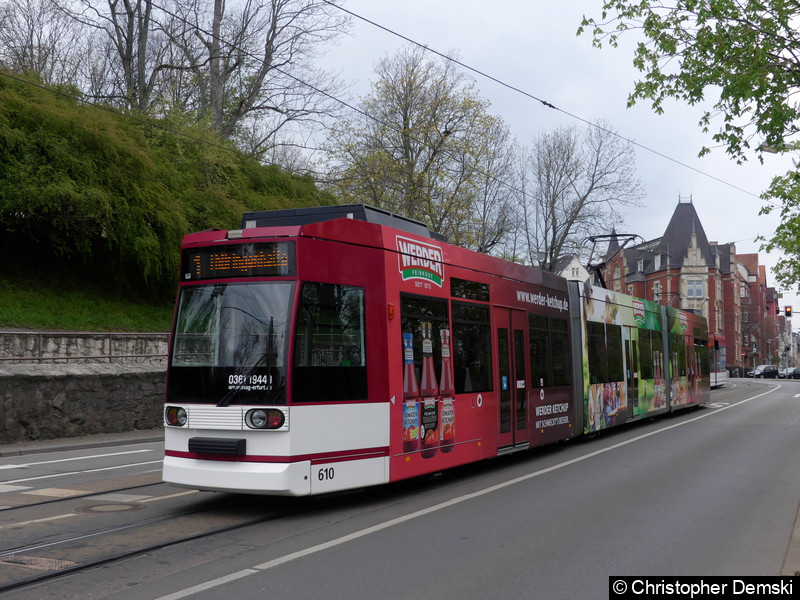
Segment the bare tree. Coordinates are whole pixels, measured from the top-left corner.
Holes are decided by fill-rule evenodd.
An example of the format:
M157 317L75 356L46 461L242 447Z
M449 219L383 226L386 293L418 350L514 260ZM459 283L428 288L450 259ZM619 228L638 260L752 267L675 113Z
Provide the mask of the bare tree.
M300 144L292 138L301 138L340 108L341 85L337 76L316 69L313 62L324 43L347 31L349 17L330 2L319 0L244 0L228 4L223 0L23 0L24 5L0 4L0 40L5 39L6 53L0 46L0 58L9 68L44 73L55 58L74 57L82 69L71 80L88 98L133 111L160 115L205 125L227 139L232 139L254 154L264 157L280 143ZM70 52L61 39L43 45L35 36L46 32L69 33L82 43L81 51Z
M410 46L379 62L373 92L361 102L361 110L348 120L341 120L333 130L327 145L330 157L329 174L331 187L343 200L369 203L423 221L456 244L488 251L503 234L495 229L502 224L502 192L495 168L501 163L509 136L501 120L488 114L488 103L477 96L470 81L450 61L431 59L422 48Z
M475 132L478 139L485 147L476 154L478 158L473 170L472 181L475 196L470 211L471 219L460 226L468 231L470 237L468 246L480 252L489 253L501 244L515 227L515 208L517 194L515 174L515 165L518 150L512 140L509 130L501 120L496 118L487 118L485 129Z
M196 86L196 93L188 96L186 110L204 118L225 138L238 138L256 152L264 152L273 146L279 133L293 124L316 121L334 110L333 97L340 92L336 78L313 68L313 61L321 44L345 32L349 22L347 16L328 3L315 0L245 0L231 8L222 0L193 0L189 2L173 2L165 12L163 29L180 54L179 61L168 65L174 71L191 73L191 84Z
M84 79L88 84L88 96L96 100L142 113L150 110L164 66L163 62L167 51L166 38L158 33L155 23L155 4L150 0L108 0L104 3L88 0L49 0L64 14L73 20L73 28L80 27L85 32L102 33L102 41L94 43L94 51L86 57Z
M612 227L622 222L620 208L637 204L643 195L643 189L635 174L635 155L632 145L618 136L605 124L601 122L581 132L576 128L562 128L541 134L534 141L527 161L525 177L531 191L522 197L520 209L523 220L522 238L527 262L553 272L560 257L571 254L582 256L586 253L581 243L588 235L610 232Z
M82 46L80 33L72 25L70 19L55 7L50 0L17 0L0 2L0 65L11 71L37 74L45 84L74 84L78 78L78 54Z

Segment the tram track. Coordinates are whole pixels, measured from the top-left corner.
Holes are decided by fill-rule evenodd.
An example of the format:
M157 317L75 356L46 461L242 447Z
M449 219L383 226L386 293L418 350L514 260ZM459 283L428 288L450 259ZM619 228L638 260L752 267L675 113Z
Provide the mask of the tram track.
M104 489L99 491L88 491L84 494L71 495L71 496L64 498L59 497L41 500L24 504L8 506L0 506L0 515L4 516L10 511L20 511L44 506L51 505L100 496L128 492L150 487L154 487L164 485L161 481L151 483Z
M175 511L165 511L161 514L71 534L63 533L57 538L44 541L32 540L28 543L0 549L0 593L31 590L44 583L50 584L73 575L167 548L261 524L298 514L307 510L304 503L290 507L282 503L265 514L263 505L256 505L252 497L225 495L208 499L203 499L187 508Z

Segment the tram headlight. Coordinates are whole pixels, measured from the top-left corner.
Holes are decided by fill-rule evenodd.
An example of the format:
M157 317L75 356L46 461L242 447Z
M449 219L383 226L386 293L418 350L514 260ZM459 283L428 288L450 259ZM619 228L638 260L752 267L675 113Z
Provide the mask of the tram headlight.
M253 429L280 429L285 424L285 414L280 409L252 409L247 412L245 416L245 422L247 426Z
M187 413L185 409L181 407L172 406L168 406L165 411L165 420L167 425L175 427L182 427L186 425L187 419Z

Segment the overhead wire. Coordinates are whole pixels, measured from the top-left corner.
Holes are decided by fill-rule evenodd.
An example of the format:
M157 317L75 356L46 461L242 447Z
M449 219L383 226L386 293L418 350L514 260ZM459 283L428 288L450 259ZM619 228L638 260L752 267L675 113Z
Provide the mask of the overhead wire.
M629 143L644 150L753 197L760 198L757 194L710 174L624 136L599 124L558 107L552 103L484 72L446 54L419 42L392 29L382 25L329 0L321 0L322 2L403 40L439 57L449 61L469 71L540 103L544 106ZM302 80L280 68L276 67L275 70L301 84L382 125L396 130L393 124L382 121L373 115ZM483 172L476 167L476 172L505 186L509 189L524 196L528 193L488 172ZM152 5L173 17L188 23L186 20L154 2ZM219 40L230 47L256 58L234 44L217 36ZM214 34L199 28L204 34L213 36Z
M379 124L398 133L406 133L397 128L395 124L382 120L360 108L325 91L293 75L280 67L273 67L276 71L302 85L306 87ZM194 27L204 34L213 37L227 46L245 55L255 59L259 58L233 43L200 27L195 23L191 23L185 19L153 1L152 5L170 16ZM479 166L473 166L475 171L488 179L494 180L509 189L524 196L528 196L528 193L490 173L482 170ZM422 139L414 141L422 143Z
M324 3L334 7L366 23L423 49L514 92L522 95L538 102L544 106L618 138L639 148L730 187L750 196L761 198L759 195L679 160L606 128L585 118L565 110L546 100L486 73L446 54L419 42L411 38L341 6L330 0L320 0Z

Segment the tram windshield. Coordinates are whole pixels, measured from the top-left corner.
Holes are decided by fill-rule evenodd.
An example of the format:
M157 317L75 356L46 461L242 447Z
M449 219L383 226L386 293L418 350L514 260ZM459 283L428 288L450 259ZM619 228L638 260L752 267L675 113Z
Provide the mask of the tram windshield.
M219 284L183 288L179 297L169 373L168 401L175 402L212 403L222 406L230 404L285 404L287 330L295 283L284 282Z

